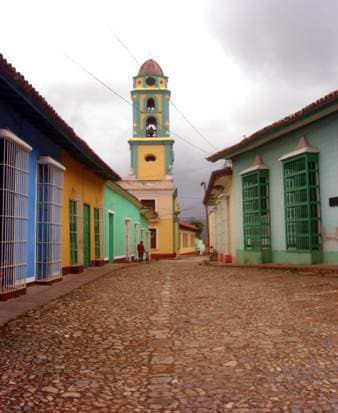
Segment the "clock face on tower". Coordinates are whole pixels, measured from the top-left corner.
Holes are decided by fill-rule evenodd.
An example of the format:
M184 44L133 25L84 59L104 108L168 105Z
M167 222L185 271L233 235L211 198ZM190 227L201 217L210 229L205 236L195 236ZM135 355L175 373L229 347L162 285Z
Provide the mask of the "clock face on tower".
M146 78L146 84L149 86L153 86L156 82L155 78L151 77L147 77L149 78Z

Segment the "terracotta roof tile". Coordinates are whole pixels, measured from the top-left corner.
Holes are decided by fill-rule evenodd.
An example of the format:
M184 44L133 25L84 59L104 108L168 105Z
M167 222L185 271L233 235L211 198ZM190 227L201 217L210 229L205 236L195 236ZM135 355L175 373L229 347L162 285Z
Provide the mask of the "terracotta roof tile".
M147 75L155 75L164 76L164 74L160 66L155 60L151 59L150 59L146 61L141 65L141 66L138 73L138 76Z
M195 226L192 224L187 223L182 221L179 222L179 227L183 229L184 229L196 232L200 230Z

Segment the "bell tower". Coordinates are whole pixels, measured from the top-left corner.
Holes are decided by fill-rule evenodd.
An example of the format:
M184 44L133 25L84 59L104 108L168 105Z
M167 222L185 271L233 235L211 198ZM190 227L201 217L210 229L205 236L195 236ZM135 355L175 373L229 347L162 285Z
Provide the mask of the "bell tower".
M168 79L157 62L151 59L145 62L141 67L137 75L133 79L133 87L131 94L133 105L133 135L129 140L131 156L131 175L140 180L157 180L170 179L172 172L172 165L174 160L173 153L173 140L170 136L169 119L169 110L170 92L167 87Z
M173 150L174 141L170 134L169 114L170 92L167 86L168 80L158 63L150 59L141 66L138 73L133 79L133 88L131 92L133 107L133 121L132 136L128 140L130 146L131 162L131 169L128 177L118 183L140 200L144 207L153 209L155 215L149 222L149 238L145 248L151 252L152 257L161 258L174 258L178 251L178 219L179 209L177 199L177 191L173 183L172 168L174 159Z

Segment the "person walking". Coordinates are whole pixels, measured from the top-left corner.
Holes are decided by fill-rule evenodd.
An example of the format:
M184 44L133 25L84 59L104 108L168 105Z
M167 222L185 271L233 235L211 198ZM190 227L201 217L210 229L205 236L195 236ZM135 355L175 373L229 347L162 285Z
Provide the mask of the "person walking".
M138 258L139 261L142 262L143 262L143 257L145 250L143 243L143 241L140 241L137 246Z

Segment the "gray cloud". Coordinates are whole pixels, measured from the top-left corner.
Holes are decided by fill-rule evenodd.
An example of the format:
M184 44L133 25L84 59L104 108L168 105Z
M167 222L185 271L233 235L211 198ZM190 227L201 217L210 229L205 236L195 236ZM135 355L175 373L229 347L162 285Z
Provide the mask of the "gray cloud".
M338 5L337 1L299 0L249 0L245 1L227 0L215 0L210 2L209 19L210 28L222 44L227 55L231 55L242 67L248 75L263 77L269 76L271 81L284 81L301 86L316 83L324 84L337 83L338 65L337 45L338 31L337 19L338 15Z

